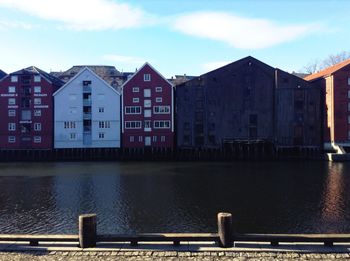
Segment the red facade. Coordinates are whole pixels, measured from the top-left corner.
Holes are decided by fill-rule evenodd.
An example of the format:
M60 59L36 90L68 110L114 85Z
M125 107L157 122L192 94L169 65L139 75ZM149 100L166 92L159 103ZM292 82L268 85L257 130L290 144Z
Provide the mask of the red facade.
M125 148L141 148L145 147L162 148L173 148L174 138L174 124L173 87L167 80L150 65L147 62L143 67L136 72L123 86L122 119L122 146Z
M53 101L52 94L63 84L60 80L34 67L30 67L10 74L0 81L0 116L2 120L0 127L0 149L52 149L53 145Z

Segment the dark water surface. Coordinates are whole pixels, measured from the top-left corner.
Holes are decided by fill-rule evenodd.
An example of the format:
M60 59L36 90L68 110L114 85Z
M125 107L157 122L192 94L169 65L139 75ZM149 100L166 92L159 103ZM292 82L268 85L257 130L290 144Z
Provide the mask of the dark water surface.
M121 163L113 162L15 163L0 163L0 233L77 233L78 214L98 213L98 233L169 232L214 232L216 228L216 214L221 211L230 211L233 215L238 232L266 233L350 233L350 163L306 162L244 162L222 163L191 163L137 162Z

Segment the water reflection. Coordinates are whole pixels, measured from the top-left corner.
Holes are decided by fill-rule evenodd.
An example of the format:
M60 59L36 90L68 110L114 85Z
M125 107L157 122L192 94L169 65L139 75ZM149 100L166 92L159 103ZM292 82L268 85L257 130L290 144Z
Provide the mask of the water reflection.
M222 163L154 163L150 162L112 163L102 163L73 162L69 163L19 163L0 164L0 233L77 233L77 215L84 213L98 213L98 232L104 233L163 232L210 232L216 230L216 213L222 211L232 212L237 232L267 233L299 233L350 232L350 176L349 163L297 162L244 162Z

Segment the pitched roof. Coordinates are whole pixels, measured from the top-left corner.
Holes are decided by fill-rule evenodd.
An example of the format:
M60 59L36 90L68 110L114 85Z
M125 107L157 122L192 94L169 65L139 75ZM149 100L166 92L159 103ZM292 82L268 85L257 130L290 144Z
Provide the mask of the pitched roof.
M107 76L122 76L122 73L117 70L114 66L100 65L75 65L66 71L62 72L52 72L50 73L58 77L63 76L73 76L78 73L83 69L86 67L95 72L95 74L99 75L100 77Z
M16 71L10 74L13 75L25 74L29 75L34 74L39 74L45 78L53 84L57 86L61 86L65 83L63 81L56 77L34 66L32 66Z
M311 81L327 76L332 74L346 66L350 64L350 59L344 61L327 68L321 71L310 75L305 77L304 80Z
M0 69L0 79L7 75L5 72Z

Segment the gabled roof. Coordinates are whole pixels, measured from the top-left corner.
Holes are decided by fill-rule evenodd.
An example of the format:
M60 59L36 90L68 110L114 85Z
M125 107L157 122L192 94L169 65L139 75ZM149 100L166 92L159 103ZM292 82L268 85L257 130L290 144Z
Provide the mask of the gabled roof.
M136 70L138 71L136 72L122 85L121 89L123 90L124 86L130 82L145 66L148 66L154 71L162 78L172 87L175 86L170 82L159 72L152 66L147 62L146 63L142 65L140 69Z
M56 77L34 66L30 66L30 67L25 68L18 71L11 73L11 75L26 75L39 74L47 80L53 84L57 86L61 86L65 83L63 81Z
M327 68L321 71L310 75L305 77L304 80L311 81L327 76L328 76L332 74L346 66L350 64L350 59L344 61Z
M75 65L66 71L62 72L51 72L51 74L57 76L57 77L72 76L76 74L86 67L95 72L95 74L99 75L101 79L102 74L103 75L108 76L122 76L122 73L118 71L115 67L116 66L100 65Z
M7 75L7 73L6 73L0 69L0 79L1 79Z
M110 85L100 77L93 71L89 68L88 67L84 67L72 78L59 89L52 95L54 96L62 90L72 82L78 77L85 71L87 70L88 71L98 79L105 85L109 88L110 88L119 95L121 95L117 90Z

